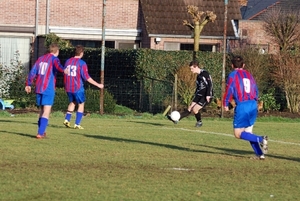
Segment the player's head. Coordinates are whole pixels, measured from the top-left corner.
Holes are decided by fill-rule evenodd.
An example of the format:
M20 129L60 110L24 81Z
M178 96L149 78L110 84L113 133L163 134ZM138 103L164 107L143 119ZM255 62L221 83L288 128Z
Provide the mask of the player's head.
M75 56L80 57L82 57L84 52L84 47L81 45L77 45L75 48Z
M194 60L190 62L189 67L193 67L191 66L195 67L199 67L199 62L196 60Z
M59 55L59 45L56 43L52 43L49 47L49 52L54 55L57 56Z
M192 60L194 61L191 61L189 65L191 72L196 73L198 73L199 75L201 68L200 70L199 63L197 60Z
M242 57L237 55L238 56L233 56L231 60L232 66L234 68L244 68L244 61Z

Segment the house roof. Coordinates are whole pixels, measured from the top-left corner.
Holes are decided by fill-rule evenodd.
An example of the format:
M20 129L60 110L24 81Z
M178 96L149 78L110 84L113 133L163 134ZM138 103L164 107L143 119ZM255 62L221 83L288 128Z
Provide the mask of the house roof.
M224 36L224 15L225 9L224 0L157 0L140 0L143 17L148 35L179 35L188 36L192 34L192 32L189 27L183 25L183 20L187 20L192 22L192 18L187 12L187 6L190 5L198 6L200 11L213 11L217 16L216 20L205 25L201 33L201 36L214 37ZM239 0L229 0L227 8L227 36L234 36L234 30L230 20L237 20L241 19Z
M300 1L298 0L248 0L248 2L247 6L245 6L241 7L241 14L243 19L248 20L258 20L262 19L265 13L270 9L275 7L279 7L285 10L296 10L296 11L300 10Z

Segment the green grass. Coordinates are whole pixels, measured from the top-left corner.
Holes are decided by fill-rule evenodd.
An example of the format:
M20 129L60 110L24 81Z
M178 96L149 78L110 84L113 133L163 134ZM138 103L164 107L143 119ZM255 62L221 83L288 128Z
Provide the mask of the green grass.
M82 122L83 130L67 129L62 126L64 115L58 112L52 113L47 130L48 139L39 140L35 139L37 128L37 114L12 116L5 112L0 112L0 200L40 200L90 200L138 200L209 200L213 201L240 200L258 201L271 200L299 200L300 192L300 158L299 154L300 146L300 125L298 120L283 119L279 121L274 118L268 118L259 119L254 128L255 133L269 136L269 153L264 161L252 160L248 159L253 155L250 145L246 141L234 139L232 132L232 123L230 119L207 118L203 120L203 127L195 129L193 117L182 120L179 124L175 125L159 115L144 114L140 116L126 115L122 116L92 115L84 118Z

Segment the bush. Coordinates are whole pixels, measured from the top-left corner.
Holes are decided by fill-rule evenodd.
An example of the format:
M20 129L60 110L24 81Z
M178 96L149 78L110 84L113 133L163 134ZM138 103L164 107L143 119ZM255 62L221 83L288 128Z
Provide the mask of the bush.
M25 94L24 87L25 80L26 76L24 76L24 66L19 59L19 54L20 54L17 50L14 56L14 58L10 63L10 65L8 65L4 63L0 63L0 98L12 98L21 97Z
M85 90L86 99L85 106L85 112L99 112L100 110L100 92L101 91L89 88ZM65 91L64 88L57 88L56 90L56 94L55 101L53 106L53 110L58 111L66 111L69 103L69 101ZM115 108L116 106L116 102L113 97L108 91L104 91L104 112L109 114L114 113Z
M267 93L263 94L259 99L261 101L263 101L263 109L265 112L274 111L278 111L280 108L280 104L277 104L276 101L274 94L275 93L275 89L274 88L270 88L272 89L269 89Z

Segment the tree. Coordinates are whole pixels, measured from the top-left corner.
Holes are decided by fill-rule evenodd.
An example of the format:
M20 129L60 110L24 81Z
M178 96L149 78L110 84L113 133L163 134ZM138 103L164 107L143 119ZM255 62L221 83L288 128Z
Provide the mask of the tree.
M300 34L300 15L299 11L295 11L291 10L287 11L280 8L275 9L271 10L265 15L264 20L264 24L265 32L272 38L274 43L278 45L279 49L278 55L273 55L273 58L271 59L273 66L273 78L275 83L282 88L285 94L288 109L293 113L299 111L300 95L300 58L299 54Z
M196 88L195 83L196 77L197 75L192 73L190 70L190 68L186 66L182 66L178 69L177 73L178 77L178 81L177 85L178 89L178 93L182 100L185 105L190 105L190 104Z
M270 74L269 72L270 68L269 57L269 55L265 54L261 54L258 50L258 48L252 47L244 47L246 48L238 49L234 50L233 53L237 55L243 55L243 58L245 62L245 69L249 71L254 77L258 86L260 94L261 93L266 92L268 87ZM231 71L231 69L228 70Z
M183 25L187 26L193 30L194 32L194 51L199 51L199 42L201 33L205 25L209 22L214 22L217 16L211 11L205 11L207 12L199 11L197 6L189 5L187 7L187 11L192 17L193 23L191 23L186 20L183 21Z
M242 6L247 6L248 0L238 0L239 4Z
M295 45L300 38L300 16L299 11L289 11L278 8L268 11L264 18L264 26L265 31L279 47L281 52L282 51L286 51L286 50L294 48Z
M59 37L54 33L49 33L51 34L46 34L45 37L45 47L48 48L49 48L49 46L53 43L57 43L61 49L62 48L70 47L72 46L70 42L70 41L62 39Z
M295 49L297 50L287 51L282 51L277 55L273 55L271 60L274 66L272 70L272 74L274 79L275 84L282 88L285 93L288 108L290 112L295 113L299 112L300 98L300 53L299 49Z

